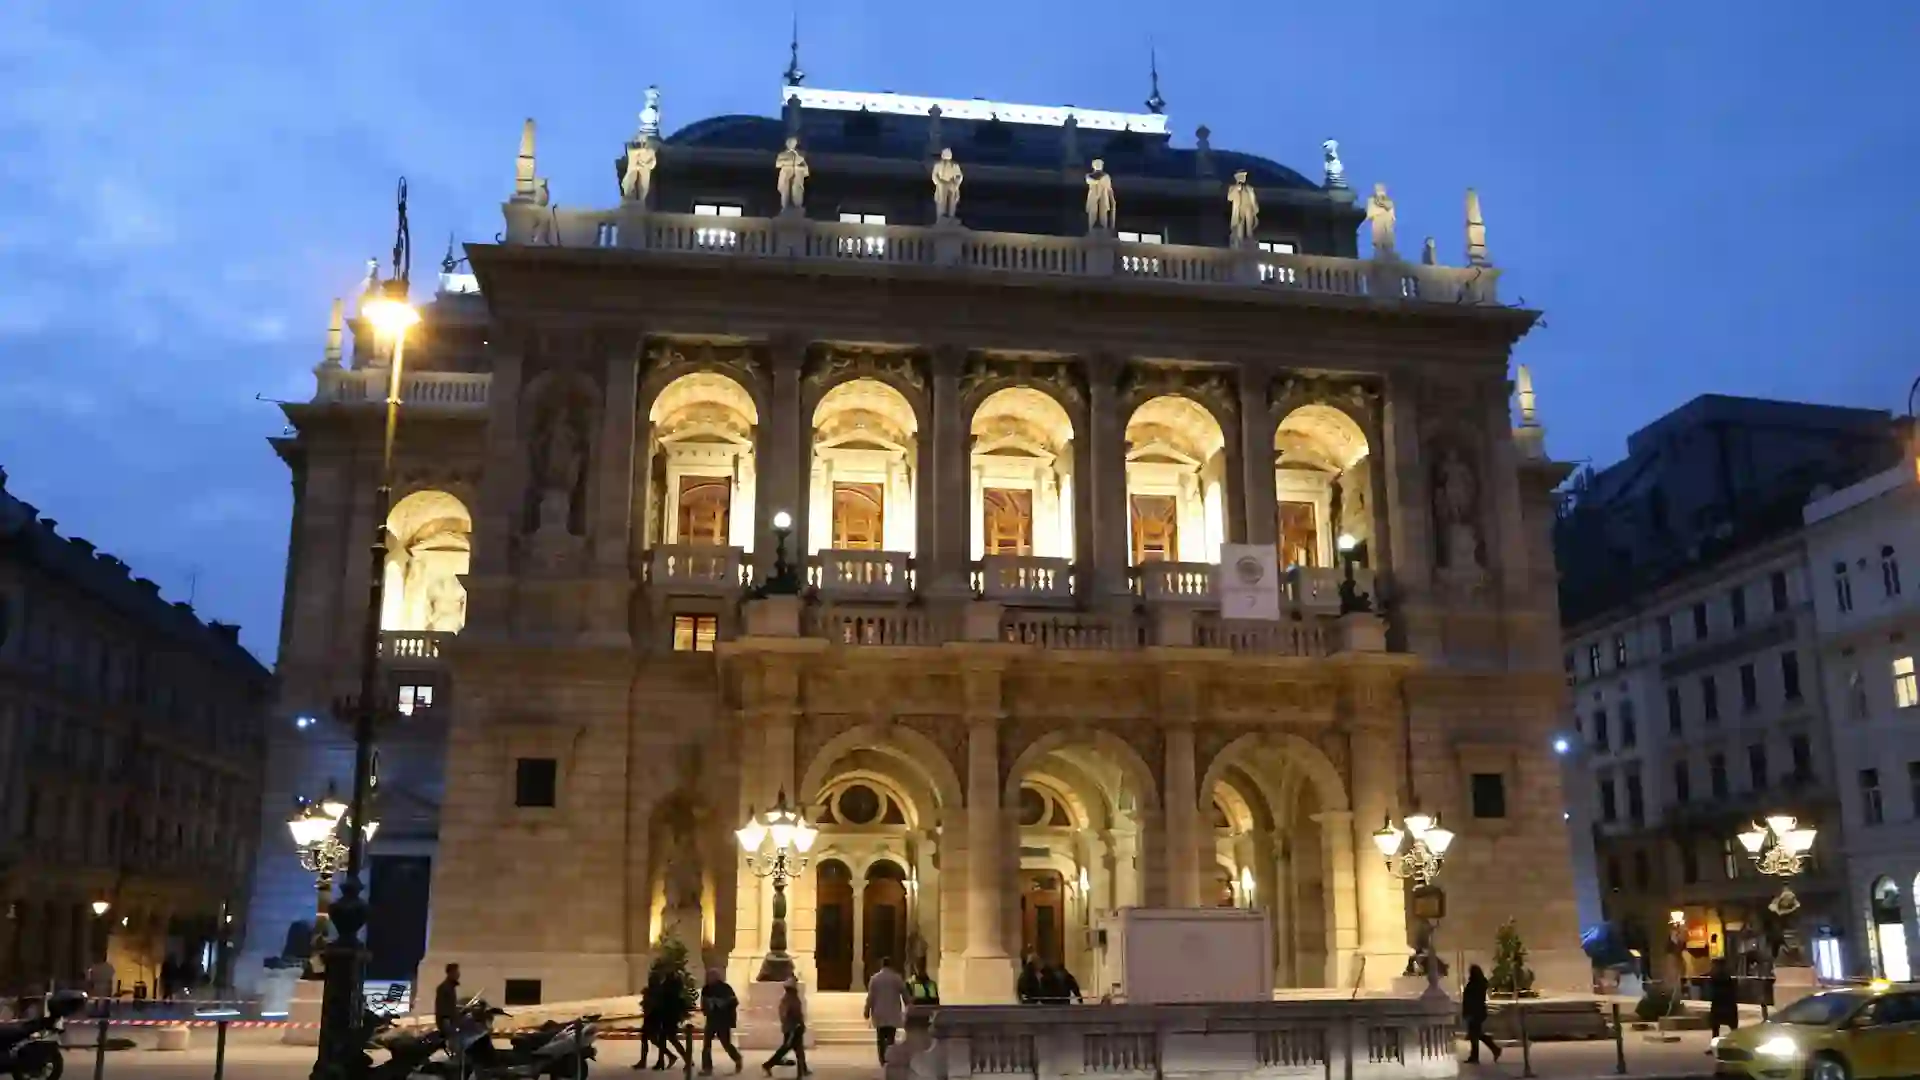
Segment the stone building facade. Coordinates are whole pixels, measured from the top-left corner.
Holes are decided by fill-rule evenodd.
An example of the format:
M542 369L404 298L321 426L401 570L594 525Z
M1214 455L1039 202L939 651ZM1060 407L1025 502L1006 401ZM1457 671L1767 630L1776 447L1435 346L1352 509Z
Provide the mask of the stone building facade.
M169 956L197 978L224 984L232 970L230 948L244 928L270 675L239 643L236 625L201 621L186 603L163 600L156 584L83 538L60 536L54 520L6 490L6 473L0 469L0 907L0 988L16 993L57 984L77 985L92 964L107 959L128 994L142 982L151 993Z
M431 652L447 683L435 701L446 742L425 972L458 960L470 985L547 1001L632 991L665 932L750 981L766 949L772 890L745 868L731 831L784 792L822 831L792 892L791 949L810 987L853 990L883 955L926 963L953 1000L1006 1000L1022 953L1066 964L1095 986L1107 919L1122 906L1253 905L1273 913L1277 986L1382 986L1407 966L1408 903L1371 838L1384 821L1423 806L1455 829L1442 948L1484 958L1502 920L1516 918L1549 985L1584 986L1551 738L1566 692L1556 666L1552 490L1566 471L1546 458L1529 393L1514 425L1509 353L1536 315L1498 303L1477 202L1469 195L1466 267L1400 259L1384 190L1363 214L1331 146L1321 182L1248 154L1173 147L1164 118L787 88L783 118L715 117L661 139L653 106L620 164L629 174L616 210L564 210L549 204L528 123L502 239L468 246L474 293L442 296L408 344L397 507L431 505L435 526L388 522L403 602L389 615L388 657ZM300 461L283 704L324 699L364 575L384 349L356 326L353 364L333 349L282 453ZM1223 619L1221 556L1272 545L1285 574L1275 618ZM956 217L941 217L928 171L946 148L967 172ZM1230 235L1227 190L1234 172L1248 173L1263 215L1250 232ZM809 168L799 203L776 189L776 156L791 137ZM1112 225L1089 225L1081 204L1103 176L1119 203ZM789 559L805 580L799 600L758 592ZM1362 600L1340 600L1343 550ZM1359 259L1354 231L1374 228L1374 257Z

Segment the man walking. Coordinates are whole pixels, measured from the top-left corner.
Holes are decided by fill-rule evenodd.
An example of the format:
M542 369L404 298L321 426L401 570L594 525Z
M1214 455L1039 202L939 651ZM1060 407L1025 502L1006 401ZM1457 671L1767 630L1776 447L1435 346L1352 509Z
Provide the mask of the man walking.
M460 1008L458 987L461 967L456 963L448 963L445 967L445 977L435 990L434 1013L436 1027L451 1040Z
M785 991L777 1009L783 1035L782 1044L763 1065L763 1072L770 1077L775 1067L785 1066L789 1052L794 1056L800 1077L807 1077L811 1072L807 1065L804 1046L806 1030L804 1008L799 992L797 980L789 979L785 984Z
M899 1027L904 1026L908 1001L908 993L905 980L891 965L891 957L882 958L880 969L870 978L863 1016L871 1022L876 1032L879 1061L884 1069L888 1051L895 1041Z
M716 1038L733 1062L735 1074L743 1069L742 1055L732 1042L731 1033L737 1023L738 1007L737 994L725 980L720 969L709 969L706 982L702 989L700 1003L704 1019L701 1076L711 1076L713 1067L712 1048Z

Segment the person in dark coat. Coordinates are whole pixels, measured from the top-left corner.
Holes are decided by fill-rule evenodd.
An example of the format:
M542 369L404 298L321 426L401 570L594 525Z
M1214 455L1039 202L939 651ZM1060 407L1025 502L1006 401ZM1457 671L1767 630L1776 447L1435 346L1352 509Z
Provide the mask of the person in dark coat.
M771 1077L773 1068L786 1066L789 1053L794 1058L800 1078L812 1074L807 1064L804 1044L806 1029L804 1006L795 980L789 979L785 984L783 996L777 1009L782 1033L782 1044L763 1065L763 1073Z
M1485 1034L1485 1025L1489 1015L1488 995L1489 982L1482 968L1478 964L1470 966L1469 975L1462 992L1462 1014L1466 1029L1466 1037L1469 1044L1469 1054L1466 1063L1478 1063L1480 1046L1485 1045L1497 1063L1501 1055L1501 1048Z
M738 997L719 969L710 969L701 992L700 1006L703 1016L702 1075L712 1075L712 1046L716 1039L733 1062L735 1074L743 1069L743 1056L732 1042L731 1033L737 1024L738 1012Z
M1709 1018L1712 1037L1717 1038L1723 1026L1731 1031L1738 1028L1739 1022L1737 984L1725 959L1714 960L1708 982Z
M676 978L663 971L655 971L641 995L642 1021L642 1054L634 1069L646 1069L649 1048L655 1051L654 1070L664 1070L679 1062L673 1046L684 1018L684 989Z
M1044 980L1037 960L1030 955L1025 962L1016 984L1016 1000L1023 1004L1032 1004L1043 1003L1045 996Z

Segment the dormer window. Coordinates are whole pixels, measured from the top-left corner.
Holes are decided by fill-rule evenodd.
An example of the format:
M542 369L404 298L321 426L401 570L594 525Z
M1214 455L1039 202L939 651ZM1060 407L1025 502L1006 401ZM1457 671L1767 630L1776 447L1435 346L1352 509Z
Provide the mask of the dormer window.
M1282 284L1291 285L1296 283L1295 267L1264 261L1259 265L1260 280L1265 283L1277 282ZM1297 252L1297 246L1290 241L1270 240L1257 241L1257 249L1262 253L1276 255L1291 255Z
M696 243L702 248L724 250L730 250L738 246L738 233L735 229L717 226L701 226L695 233ZM743 209L738 205L711 203L696 203L693 208L695 217L710 218L741 218Z

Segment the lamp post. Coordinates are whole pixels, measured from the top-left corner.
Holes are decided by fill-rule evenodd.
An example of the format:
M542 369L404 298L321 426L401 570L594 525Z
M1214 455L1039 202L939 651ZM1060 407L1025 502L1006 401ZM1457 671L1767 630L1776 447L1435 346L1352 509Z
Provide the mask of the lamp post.
M786 595L798 595L801 590L801 582L795 566L787 557L787 542L791 533L792 517L787 511L782 510L775 513L772 522L776 545L771 573L759 591L761 596Z
M352 841L351 837L353 817L349 805L341 801L330 782L326 795L317 802L297 798L294 811L286 822L302 867L316 877L316 914L313 937L317 962L313 969L317 973L325 971L325 963L318 951L325 946L329 924L333 878L347 867ZM362 831L366 840L370 842L378 828L378 821L368 818Z
M1445 996L1438 980L1445 974L1445 966L1435 950L1433 939L1439 921L1445 914L1445 893L1433 884L1442 867L1446 853L1456 836L1442 825L1437 815L1430 816L1417 809L1402 819L1400 828L1389 817L1372 836L1392 876L1413 882L1414 915L1420 920L1420 932L1405 974L1415 975L1424 971L1429 983L1427 994Z
M804 870L808 863L807 854L819 833L797 812L789 807L783 788L773 808L762 815L755 815L750 806L747 823L736 832L748 869L758 877L770 879L774 892L767 952L756 978L757 982L783 983L794 977L794 963L787 950L787 912L786 887L792 876Z
M1764 824L1754 824L1738 835L1739 842L1761 873L1786 879L1798 875L1803 869L1817 835L1815 828L1801 826L1793 815L1775 814L1764 818ZM1782 918L1799 909L1799 903L1789 887L1783 884L1782 891L1769 907Z
M1339 538L1332 543L1340 552L1340 561L1346 565L1346 574L1340 578L1340 615L1352 615L1373 610L1373 593L1363 593L1353 579L1354 549L1360 546L1360 542L1354 539L1352 533L1341 533Z
M410 232L407 214L407 182L402 177L397 190L397 223L393 252L393 273L379 296L362 303L360 316L392 341L379 476L374 498L368 600L362 627L360 693L354 705L354 766L349 819L368 821L367 804L371 793L375 719L384 712L379 666L381 616L384 606L386 530L392 499L393 455L402 388L405 335L420 317L407 301L410 270ZM362 1029L364 948L359 934L367 922L362 877L367 830L348 829L345 872L338 899L329 905L329 918L338 936L327 950L320 1036L312 1080L350 1080L364 1075L369 1063Z

